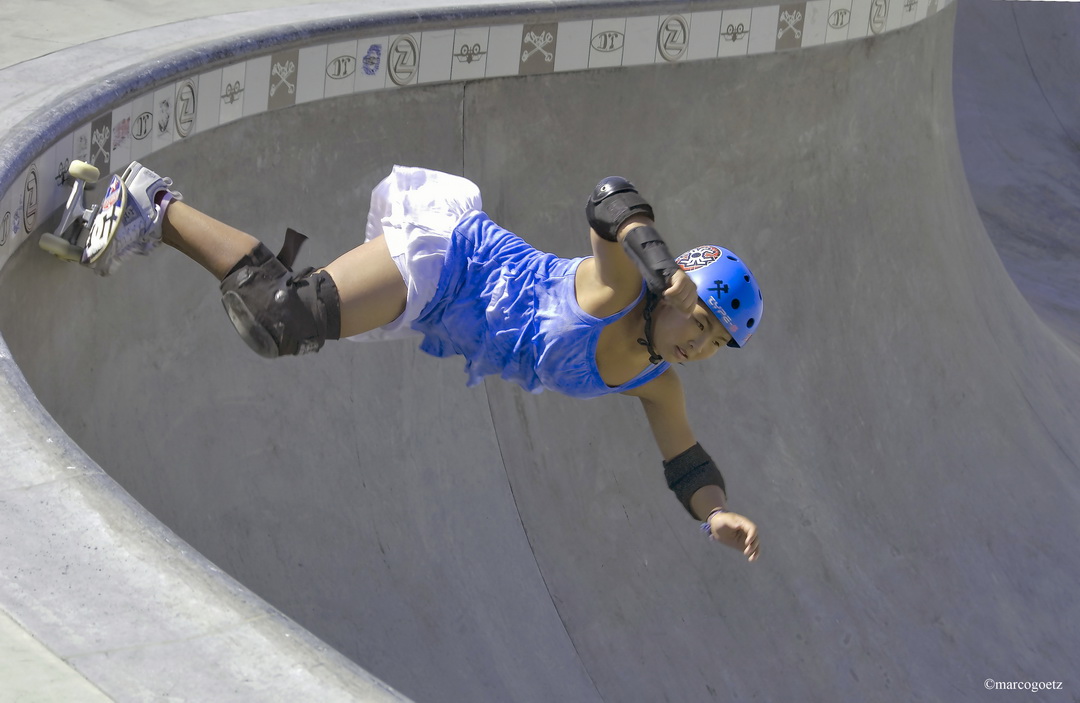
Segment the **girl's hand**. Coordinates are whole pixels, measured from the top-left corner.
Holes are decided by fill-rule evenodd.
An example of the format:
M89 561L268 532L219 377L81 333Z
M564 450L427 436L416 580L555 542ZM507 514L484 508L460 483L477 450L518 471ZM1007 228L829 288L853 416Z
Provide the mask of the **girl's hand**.
M673 274L669 286L664 292L663 296L664 300L685 314L690 314L696 306L698 297L697 287L685 272L680 269Z
M757 561L760 547L756 525L749 519L736 513L728 512L715 512L709 519L709 530L710 538L733 549L741 549L750 562Z

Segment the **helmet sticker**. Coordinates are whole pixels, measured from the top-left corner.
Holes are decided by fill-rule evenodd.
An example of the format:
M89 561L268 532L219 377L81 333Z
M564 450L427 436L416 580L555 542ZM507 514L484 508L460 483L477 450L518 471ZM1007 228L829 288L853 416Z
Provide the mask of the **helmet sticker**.
M718 297L725 293L730 292L730 287L721 280L715 280L714 284L711 288L707 289L715 292Z
M718 318L722 324L728 331L733 333L738 331L739 327L735 323L730 316L728 312L715 297L710 296L707 302L708 306Z
M721 258L723 254L723 250L719 247L712 245L706 245L697 247L686 252L677 257L676 262L684 271L693 271L704 267Z

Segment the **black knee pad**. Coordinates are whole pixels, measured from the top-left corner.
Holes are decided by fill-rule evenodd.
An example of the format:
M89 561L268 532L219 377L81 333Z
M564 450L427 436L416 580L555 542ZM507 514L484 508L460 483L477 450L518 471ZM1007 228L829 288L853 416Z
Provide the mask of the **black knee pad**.
M332 278L325 272L309 268L299 272L293 272L261 243L239 262L221 282L222 302L237 332L256 353L267 358L319 351L327 339L337 339L340 334L340 299Z

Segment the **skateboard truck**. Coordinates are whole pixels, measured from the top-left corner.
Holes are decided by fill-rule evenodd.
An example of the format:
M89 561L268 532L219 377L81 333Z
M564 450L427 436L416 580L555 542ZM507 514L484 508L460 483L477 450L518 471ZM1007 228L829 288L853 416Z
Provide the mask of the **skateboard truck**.
M99 181L100 171L95 166L79 160L72 160L67 172L75 180L59 224L54 233L43 233L39 240L39 247L63 260L79 262L82 256L82 247L78 246L78 239L86 225L92 221L97 211L97 205L87 209L85 203L85 188Z

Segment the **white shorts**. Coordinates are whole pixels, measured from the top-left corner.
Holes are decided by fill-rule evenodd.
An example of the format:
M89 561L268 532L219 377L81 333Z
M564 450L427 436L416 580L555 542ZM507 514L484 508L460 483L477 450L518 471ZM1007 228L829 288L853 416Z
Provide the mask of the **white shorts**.
M365 242L383 236L407 287L407 299L405 311L392 322L380 328L346 338L353 341L370 341L396 339L420 335L410 327L434 295L438 285L452 233L461 219L471 213L482 209L481 196L477 186L465 178L423 168L395 166L391 173L373 189L367 220Z

